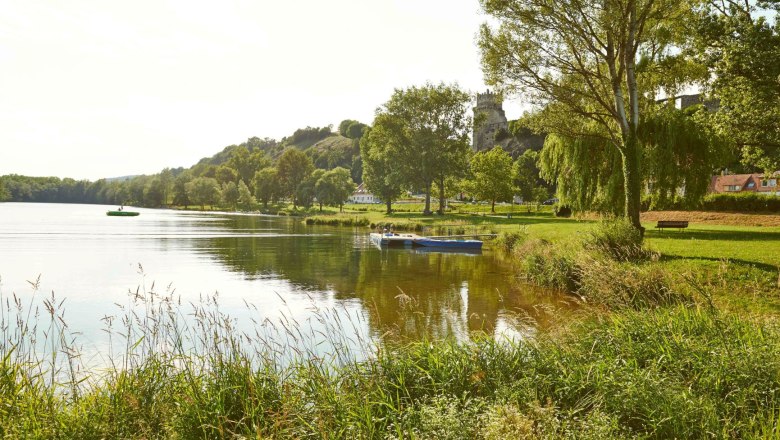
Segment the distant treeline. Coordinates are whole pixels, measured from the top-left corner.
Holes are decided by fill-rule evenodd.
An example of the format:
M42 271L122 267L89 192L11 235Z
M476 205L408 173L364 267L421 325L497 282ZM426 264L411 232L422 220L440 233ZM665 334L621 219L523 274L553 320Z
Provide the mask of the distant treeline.
M366 125L354 120L345 120L340 124L338 133L333 133L332 126L299 128L292 135L281 140L253 137L238 145L230 145L211 157L204 158L190 168L167 168L156 174L90 181L67 178L12 175L0 176L0 201L56 203L119 204L149 207L197 205L247 209L258 208L258 199L263 205L283 199L308 207L316 200L337 206L341 205L351 193L352 181L360 183L362 175L359 146L359 141Z

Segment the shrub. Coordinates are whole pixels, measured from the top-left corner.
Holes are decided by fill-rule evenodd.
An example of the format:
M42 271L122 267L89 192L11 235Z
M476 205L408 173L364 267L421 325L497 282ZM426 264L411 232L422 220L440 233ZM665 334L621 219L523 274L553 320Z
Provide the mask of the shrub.
M565 205L555 205L553 208L554 215L557 217L561 217L566 218L571 217L572 213L572 209L569 206Z
M600 252L609 257L617 261L639 261L647 259L654 256L654 253L645 249L642 244L642 235L627 219L616 219L601 222L597 227L593 229L583 241L583 247L588 250L592 250Z
M513 232L504 232L499 235L496 239L496 246L506 252L511 252L516 246L524 241L527 237L527 233L520 231Z

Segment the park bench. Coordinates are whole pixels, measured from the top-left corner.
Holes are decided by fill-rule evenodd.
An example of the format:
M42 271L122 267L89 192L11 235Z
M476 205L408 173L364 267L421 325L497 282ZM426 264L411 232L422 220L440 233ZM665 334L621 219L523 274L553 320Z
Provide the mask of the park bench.
M688 221L668 220L659 220L655 228L663 230L665 228L674 228L683 229L688 227Z

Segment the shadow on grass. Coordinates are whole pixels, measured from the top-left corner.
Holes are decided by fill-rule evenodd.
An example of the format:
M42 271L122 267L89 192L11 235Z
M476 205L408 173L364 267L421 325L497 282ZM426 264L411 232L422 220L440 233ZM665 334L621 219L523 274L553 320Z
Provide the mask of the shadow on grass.
M675 231L663 231L655 229L647 229L645 237L657 239L691 239L715 241L780 241L780 232L772 231L752 231L730 230L690 229Z
M590 221L582 221L578 222L572 219L562 218L555 217L548 213L514 214L510 218L505 215L487 215L485 216L473 214L450 214L440 215L434 214L427 216L417 213L393 212L388 218L409 220L424 223L428 223L446 221L463 221L474 224L505 224L518 225L539 224L550 223L548 224L579 223L593 223Z
M724 258L697 256L686 256L662 254L659 261L663 262L682 261L708 261L718 263L724 260ZM750 266L771 273L777 273L779 269L776 265L754 261L732 258L725 258L731 263L733 263L744 266Z

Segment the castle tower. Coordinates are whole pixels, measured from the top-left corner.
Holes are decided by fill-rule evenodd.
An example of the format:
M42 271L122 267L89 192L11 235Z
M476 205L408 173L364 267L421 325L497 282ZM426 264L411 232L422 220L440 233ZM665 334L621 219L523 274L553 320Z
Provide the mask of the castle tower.
M473 108L475 121L472 137L472 148L475 152L493 148L496 145L500 144L501 139L496 139L496 135L503 132L505 135L509 126L499 96L487 90L485 93L477 94L477 99L476 106Z

